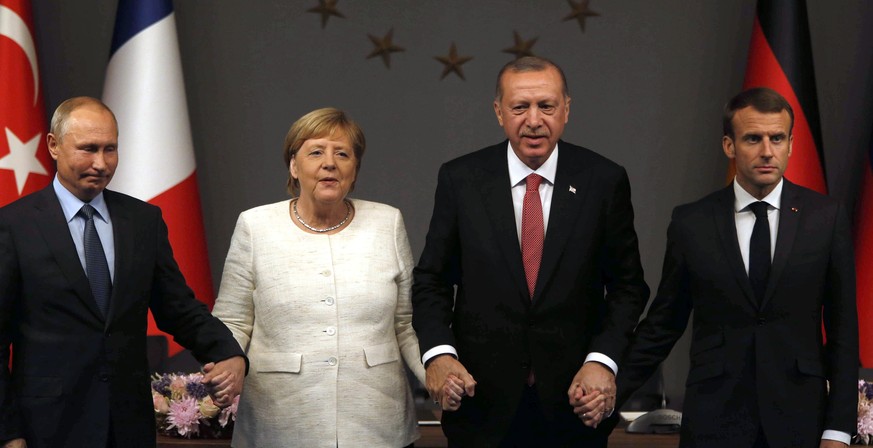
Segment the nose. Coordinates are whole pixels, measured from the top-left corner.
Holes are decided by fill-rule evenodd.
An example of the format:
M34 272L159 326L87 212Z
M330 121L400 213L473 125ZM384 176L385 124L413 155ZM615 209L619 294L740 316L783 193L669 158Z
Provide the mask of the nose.
M107 165L105 158L104 151L100 150L94 153L92 163L92 168L100 172L102 172L106 169Z
M762 152L761 156L764 158L770 158L774 156L773 148L773 144L769 138L764 138L762 144Z
M541 113L537 107L530 107L527 112L527 117L526 121L528 126L531 128L536 128L540 126L542 122L541 117Z
M326 150L324 159L323 168L329 170L333 170L336 166L335 160L335 156L332 151L327 151Z

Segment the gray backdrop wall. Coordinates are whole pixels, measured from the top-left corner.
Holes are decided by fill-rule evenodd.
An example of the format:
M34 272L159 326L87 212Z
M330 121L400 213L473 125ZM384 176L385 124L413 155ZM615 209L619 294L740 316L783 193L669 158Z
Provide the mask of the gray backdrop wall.
M282 1L175 1L175 6L211 266L216 289L237 215L247 208L284 199L287 170L280 155L284 136L292 121L316 107L333 106L347 110L364 128L369 146L354 196L391 204L403 210L414 253L420 254L429 222L438 167L444 161L504 139L491 110L496 71L513 56L500 51L513 45L513 30L526 39L538 37L533 52L553 59L565 68L573 100L565 140L590 147L625 166L630 176L643 264L650 287L657 288L670 212L675 205L688 202L724 185L726 162L720 147L720 114L723 103L741 88L756 1L638 0L592 0L589 6L601 16L588 19L584 34L575 21L561 21L570 11L565 0L340 1L337 6L346 18L332 17L323 30L319 16L305 11L317 5L317 0ZM866 150L870 150L873 109L873 4L870 0L812 1L808 6L830 194L854 205ZM64 99L77 95L101 96L116 7L114 0L39 0L33 6L47 109L52 110ZM682 340L665 365L666 388L675 409L681 406L687 362L688 341ZM366 59L373 47L366 35L383 36L393 27L395 43L407 51L392 54L390 70L378 58ZM453 41L462 55L474 57L463 66L466 82L453 74L440 81L442 66L433 56L446 55Z

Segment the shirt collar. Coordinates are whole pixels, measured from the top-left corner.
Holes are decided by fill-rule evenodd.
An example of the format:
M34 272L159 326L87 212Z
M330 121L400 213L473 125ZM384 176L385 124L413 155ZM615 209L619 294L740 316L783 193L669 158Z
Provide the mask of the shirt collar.
M554 149L548 158L537 170L533 170L522 162L514 151L509 143L507 145L507 154L510 182L510 186L515 186L525 180L528 175L535 173L543 177L548 182L553 185L555 181L558 157L558 145L556 144Z
M62 185L56 175L53 181L52 185L61 205L66 221L69 222L76 216L81 208L85 203L74 195ZM92 199L89 203L97 212L99 218L108 223L109 212L105 202L102 190L96 197Z
M758 199L753 196L740 186L735 177L733 182L733 186L735 197L735 212L740 212L747 208L751 203L758 202ZM766 197L761 200L767 202L772 207L778 210L781 205L781 195L783 187L783 179L780 179L778 183L770 193Z

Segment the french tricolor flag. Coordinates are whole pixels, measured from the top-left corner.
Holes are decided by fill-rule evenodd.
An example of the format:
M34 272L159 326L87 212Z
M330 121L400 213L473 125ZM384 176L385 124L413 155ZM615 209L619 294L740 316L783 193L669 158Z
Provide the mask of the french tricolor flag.
M197 298L211 307L214 301L196 174L196 168L172 0L120 0L102 100L116 113L119 124L119 163L111 188L161 207L176 261ZM183 348L168 338L170 356L177 354ZM149 314L149 335L162 334Z

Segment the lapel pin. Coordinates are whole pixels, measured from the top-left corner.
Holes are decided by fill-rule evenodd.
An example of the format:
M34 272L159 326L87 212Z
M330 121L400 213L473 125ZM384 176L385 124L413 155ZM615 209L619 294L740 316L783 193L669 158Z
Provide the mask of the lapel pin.
M574 193L572 194L576 194L576 188L574 186L570 185L569 188L569 192Z
M798 208L794 207L791 207L791 211L796 213L797 211L798 213Z

